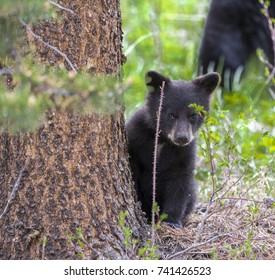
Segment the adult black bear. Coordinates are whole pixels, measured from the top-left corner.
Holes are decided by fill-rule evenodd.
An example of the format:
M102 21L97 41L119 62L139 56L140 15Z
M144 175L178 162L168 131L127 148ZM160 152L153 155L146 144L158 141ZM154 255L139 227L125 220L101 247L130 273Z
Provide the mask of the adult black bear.
M263 49L269 61L273 64L274 59L273 46L267 20L261 11L262 7L258 0L212 0L205 26L204 33L201 43L199 55L199 60L200 66L199 73L204 74L210 71L219 71L218 66L221 66L221 71L223 83L227 88L231 88L237 68L241 73L249 57L254 54L257 48ZM275 16L275 0L270 0L269 12L272 18Z
M148 93L146 102L133 116L126 124L126 130L128 141L128 148L130 156L130 162L138 198L142 204L142 209L150 220L152 208L152 178L154 142L156 130L156 118L160 100L160 87L165 81L164 95L160 121L160 129L157 164L157 177L156 200L160 208L160 213L166 213L168 217L165 222L175 227L182 227L182 220L192 211L196 198L196 189L193 175L195 166L195 135L203 122L203 115L195 113L194 109L189 107L190 104L195 104L203 106L205 110L209 111L210 101L210 96L217 86L220 79L218 73L210 73L197 78L190 82L184 81L173 81L166 77L154 71L149 71L146 76L148 88L152 90Z

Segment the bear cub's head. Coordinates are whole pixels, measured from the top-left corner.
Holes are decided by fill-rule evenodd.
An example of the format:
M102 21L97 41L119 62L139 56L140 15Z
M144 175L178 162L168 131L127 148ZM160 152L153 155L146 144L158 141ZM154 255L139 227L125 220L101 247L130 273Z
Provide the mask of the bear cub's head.
M220 81L220 77L218 73L211 73L198 77L191 81L176 80L172 80L155 71L149 71L146 75L146 83L149 92L147 97L146 108L150 117L150 125L152 129L156 128L157 113L159 107L161 91L160 87L164 84L164 95L160 121L160 135L162 140L171 142L178 146L185 146L192 142L198 129L199 129L203 122L204 116L195 112L191 105L192 104L203 106L204 110L209 111L211 95L218 85Z

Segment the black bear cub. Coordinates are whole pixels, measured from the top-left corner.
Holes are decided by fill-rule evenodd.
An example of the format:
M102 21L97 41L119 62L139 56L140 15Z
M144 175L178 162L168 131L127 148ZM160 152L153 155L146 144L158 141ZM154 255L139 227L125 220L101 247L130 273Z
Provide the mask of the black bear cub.
M195 159L196 153L195 135L203 122L203 115L196 113L190 104L202 105L207 112L210 105L210 97L213 92L219 83L220 78L217 73L210 73L196 78L192 81L172 80L154 71L149 71L146 76L146 79L149 92L145 103L133 116L126 124L126 130L128 141L128 149L130 157L130 163L133 174L137 195L142 205L142 209L150 220L152 208L152 179L154 142L156 130L157 111L159 106L162 82L165 82L163 103L160 120L160 132L158 144L157 173L156 196L156 200L160 208L160 213L166 213L168 216L165 222L174 227L182 228L182 221L193 209L196 199L196 190L194 178Z
M217 71L221 69L221 73L224 87L225 86L231 90L234 83L235 73L241 73L247 62L252 55L256 53L256 49L260 48L264 51L270 63L274 64L273 44L269 28L267 19L261 11L263 7L258 0L211 0L211 3L204 30L204 34L201 43L199 55L200 68L199 73L206 73L209 71ZM270 0L270 5L268 10L272 19L275 15L275 0Z

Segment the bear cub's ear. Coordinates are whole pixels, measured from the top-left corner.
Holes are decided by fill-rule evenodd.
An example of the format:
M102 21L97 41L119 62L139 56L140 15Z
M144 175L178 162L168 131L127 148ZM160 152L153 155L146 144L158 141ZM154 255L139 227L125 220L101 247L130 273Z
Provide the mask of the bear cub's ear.
M163 81L164 81L166 85L171 82L169 78L164 76L161 74L157 72L153 71L148 71L145 77L145 80L148 90L149 93L155 91L153 90L159 89L162 85Z
M200 76L194 79L192 82L193 83L198 86L202 88L207 91L207 93L211 94L216 88L219 84L221 79L219 74L215 72L211 73L209 73L202 76Z

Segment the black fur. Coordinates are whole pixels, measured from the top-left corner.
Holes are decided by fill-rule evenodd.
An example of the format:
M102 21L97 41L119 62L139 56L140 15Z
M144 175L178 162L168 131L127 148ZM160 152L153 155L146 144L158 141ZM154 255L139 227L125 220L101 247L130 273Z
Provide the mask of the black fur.
M156 200L160 208L160 212L168 214L167 223L176 227L181 227L183 219L192 211L196 198L196 190L193 174L195 166L195 157L196 151L195 136L196 132L203 123L203 116L195 113L189 105L194 103L203 106L205 110L209 110L210 97L219 82L219 76L216 72L197 78L191 82L183 81L172 81L168 78L154 71L149 71L146 77L147 81L147 85L150 90L145 103L133 116L126 124L126 129L128 141L128 148L130 156L130 162L138 198L142 204L142 208L150 221L152 208L152 174L154 142L156 130L156 119L160 98L160 87L165 80L165 86L163 104L160 121L160 127L159 148L157 164L157 177Z
M212 0L205 26L204 33L200 47L199 58L200 68L199 73L202 74L212 71L219 71L219 66L221 66L221 71L223 84L231 89L236 70L244 68L246 63L252 54L255 54L257 48L263 49L269 61L273 64L274 57L273 50L273 46L267 20L261 12L262 7L258 0ZM271 17L275 17L275 0L270 0L270 6L269 10Z

